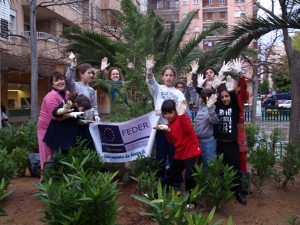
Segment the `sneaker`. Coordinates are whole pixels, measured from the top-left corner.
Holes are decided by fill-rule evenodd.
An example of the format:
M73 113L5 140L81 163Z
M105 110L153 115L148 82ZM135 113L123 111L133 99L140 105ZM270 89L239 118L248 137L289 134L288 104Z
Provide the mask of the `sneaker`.
M187 204L186 207L186 209L190 211L195 209L195 205L193 204Z
M236 200L241 204L246 205L247 203L246 198L242 193L238 193L237 191L236 196Z

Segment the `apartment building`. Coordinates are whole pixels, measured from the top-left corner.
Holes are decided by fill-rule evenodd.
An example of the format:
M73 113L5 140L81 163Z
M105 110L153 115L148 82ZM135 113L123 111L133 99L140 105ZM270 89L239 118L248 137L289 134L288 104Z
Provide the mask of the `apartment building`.
M60 37L63 30L71 26L77 26L89 30L100 30L101 28L99 24L111 31L115 30L114 16L113 12L120 9L120 1L116 0L95 0L72 3L73 0L62 0L60 5L53 5L53 1L37 0L36 15L37 38L38 72L38 101L40 106L42 100L50 88L48 82L48 77L52 72L57 71L64 72L67 62L68 54L63 51L68 41ZM30 0L13 1L10 4L8 0L4 0L0 2L0 73L1 79L0 98L3 105L7 108L10 119L14 122L25 121L30 114L30 92L31 72L30 49ZM47 7L41 7L49 4L51 4Z

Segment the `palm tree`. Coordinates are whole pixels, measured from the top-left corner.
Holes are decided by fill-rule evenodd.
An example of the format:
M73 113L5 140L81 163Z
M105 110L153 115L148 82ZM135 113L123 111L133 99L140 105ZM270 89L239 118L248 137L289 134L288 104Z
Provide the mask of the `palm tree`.
M292 89L292 99L293 105L291 113L289 136L290 141L296 142L300 143L300 73L300 54L292 48L291 39L289 35L289 29L300 29L300 10L299 6L300 2L299 0L279 0L282 13L281 15L277 15L262 6L257 1L256 5L266 13L266 18L246 18L238 23L230 29L229 35L223 39L223 42L220 48L224 58L228 60L239 56L242 51L246 49L251 42L258 39L267 33L278 30L282 30L283 34L283 41L288 61L292 84L291 91Z
M130 101L136 103L142 99L146 101L151 99L147 89L145 79L141 74L145 65L145 57L149 54L155 55L156 64L154 72L156 74L165 64L173 64L179 70L188 65L193 60L199 57L201 64L200 69L208 65L215 64L219 59L213 51L208 53L203 51L198 47L200 42L208 35L214 35L218 32L223 31L227 26L225 23L217 22L213 24L205 31L182 46L182 41L185 34L198 10L191 11L176 29L173 23L169 29L164 29L162 19L153 12L149 12L145 15L141 14L131 0L123 0L121 3L121 13L117 17L121 26L122 40L110 40L102 34L75 29L68 30L64 31L64 37L72 42L65 49L79 54L79 62L89 62L94 65L100 64L100 59L105 56L109 58L110 65L120 67L125 74L127 84L131 98ZM132 70L126 67L128 60L134 63L136 69ZM96 83L102 87L106 83L100 80Z

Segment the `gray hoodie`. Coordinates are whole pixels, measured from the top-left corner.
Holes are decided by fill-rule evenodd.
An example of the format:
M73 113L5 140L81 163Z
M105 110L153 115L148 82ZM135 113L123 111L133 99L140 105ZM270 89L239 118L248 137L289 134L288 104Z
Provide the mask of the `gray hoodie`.
M206 104L200 103L200 107L197 113L197 115L194 122L194 129L198 137L199 141L207 141L212 139L213 137L213 126L216 124L218 124L219 120L217 115L215 111L215 106L208 108Z

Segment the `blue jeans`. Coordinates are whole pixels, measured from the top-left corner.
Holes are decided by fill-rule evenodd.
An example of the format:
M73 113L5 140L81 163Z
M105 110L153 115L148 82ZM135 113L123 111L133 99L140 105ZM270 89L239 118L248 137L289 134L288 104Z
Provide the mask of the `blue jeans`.
M167 159L169 164L172 164L173 158L175 151L175 147L167 141L166 137L165 136L164 131L157 130L156 135L156 159L160 161L162 161L161 166L158 172L157 173L158 178L159 178L162 180L164 180L166 169L166 167ZM182 182L183 182L183 178L182 175L178 177L178 178L174 184L174 187L180 187Z
M202 160L205 168L207 168L208 162L211 161L213 162L215 160L216 150L216 141L213 137L211 140L205 141L200 141L200 142L202 149Z

